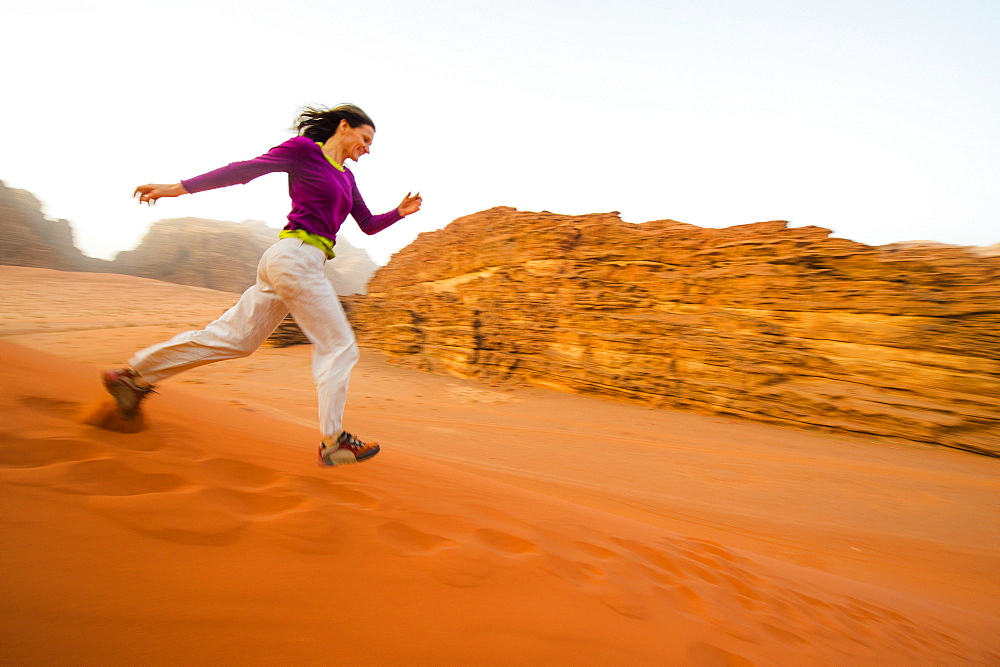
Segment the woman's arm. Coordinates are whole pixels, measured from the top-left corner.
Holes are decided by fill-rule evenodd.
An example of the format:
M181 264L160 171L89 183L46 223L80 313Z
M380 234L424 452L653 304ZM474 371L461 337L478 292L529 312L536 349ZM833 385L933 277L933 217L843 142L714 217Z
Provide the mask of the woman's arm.
M244 184L262 175L275 172L288 172L292 167L299 152L304 147L313 143L303 137L295 137L273 148L266 153L250 160L231 163L225 166L189 179L185 179L181 183L187 192L194 193L240 184Z
M422 198L419 193L415 194L408 193L397 208L389 212L377 215L373 215L369 210L355 184L352 185L353 199L351 214L362 230L367 234L371 235L379 232L397 222L401 219L418 211L422 203Z
M236 162L198 176L173 184L150 184L138 186L132 196L139 197L140 203L155 204L156 200L163 197L176 197L184 194L195 193L247 182L265 174L280 171L289 171L292 167L297 152L302 145L301 137L296 137L273 148L265 154L251 160Z

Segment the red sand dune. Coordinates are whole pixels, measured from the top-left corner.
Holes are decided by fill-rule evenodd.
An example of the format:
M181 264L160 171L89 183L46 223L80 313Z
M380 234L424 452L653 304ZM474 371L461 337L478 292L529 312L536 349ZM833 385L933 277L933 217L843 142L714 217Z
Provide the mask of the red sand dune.
M0 464L2 531L0 542L0 661L4 664L884 664L1000 664L1000 623L988 593L996 588L996 572L982 578L982 593L945 594L932 586L917 596L866 582L759 555L738 546L666 529L589 488L545 487L541 475L516 485L496 468L475 473L452 452L447 466L409 445L401 428L387 428L383 454L365 465L322 470L312 463L314 428L241 404L209 399L203 385L168 384L149 406L150 428L138 434L111 433L82 424L82 417L103 398L97 380L99 367L0 340ZM601 479L599 451L579 463L581 476ZM849 465L838 467L817 455L824 477L859 474ZM781 527L758 537L760 543L788 541ZM463 425L456 421L437 443L454 442ZM983 562L996 562L996 545L983 544ZM377 424L377 414L361 412L357 420ZM996 499L996 480L986 476L988 491ZM781 458L773 452L763 457L765 467ZM662 477L661 485L691 483ZM786 499L789 514L803 512ZM516 413L523 405L498 406ZM596 503L569 500L597 496ZM634 497L619 487L617 498Z

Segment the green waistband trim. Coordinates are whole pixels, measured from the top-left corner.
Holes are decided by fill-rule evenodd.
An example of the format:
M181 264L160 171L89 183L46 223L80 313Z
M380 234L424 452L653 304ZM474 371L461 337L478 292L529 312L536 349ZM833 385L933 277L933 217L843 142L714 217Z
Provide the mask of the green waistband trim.
M302 229L294 230L282 230L279 234L279 238L296 238L323 251L330 260L335 257L334 247L335 243L332 239L308 232Z

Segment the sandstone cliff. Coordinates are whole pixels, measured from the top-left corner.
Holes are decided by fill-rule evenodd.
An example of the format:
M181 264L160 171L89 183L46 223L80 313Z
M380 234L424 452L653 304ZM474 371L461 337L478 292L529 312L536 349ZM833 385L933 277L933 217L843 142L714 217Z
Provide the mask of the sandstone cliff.
M459 219L441 231L423 234L374 276L367 296L347 300L360 339L418 367L465 377L521 381L559 389L797 425L908 439L1000 455L1000 257L975 255L962 248L925 245L876 247L830 237L830 231L816 227L790 228L782 220L707 230L668 219L628 225L615 214L568 216L496 208Z

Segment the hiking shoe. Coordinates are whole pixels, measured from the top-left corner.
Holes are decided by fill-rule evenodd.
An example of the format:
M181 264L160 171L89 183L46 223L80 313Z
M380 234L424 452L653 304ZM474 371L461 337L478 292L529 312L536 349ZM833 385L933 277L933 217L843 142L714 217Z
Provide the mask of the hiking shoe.
M376 455L380 450L380 446L374 443L368 444L362 442L351 434L345 431L336 439L335 446L328 446L325 442L320 445L318 456L318 464L326 466L334 466L344 464L351 464L367 460Z
M140 377L138 373L131 368L104 371L103 381L107 390L113 397L120 411L127 416L134 415L143 399L154 390L152 386L141 386L137 383Z

